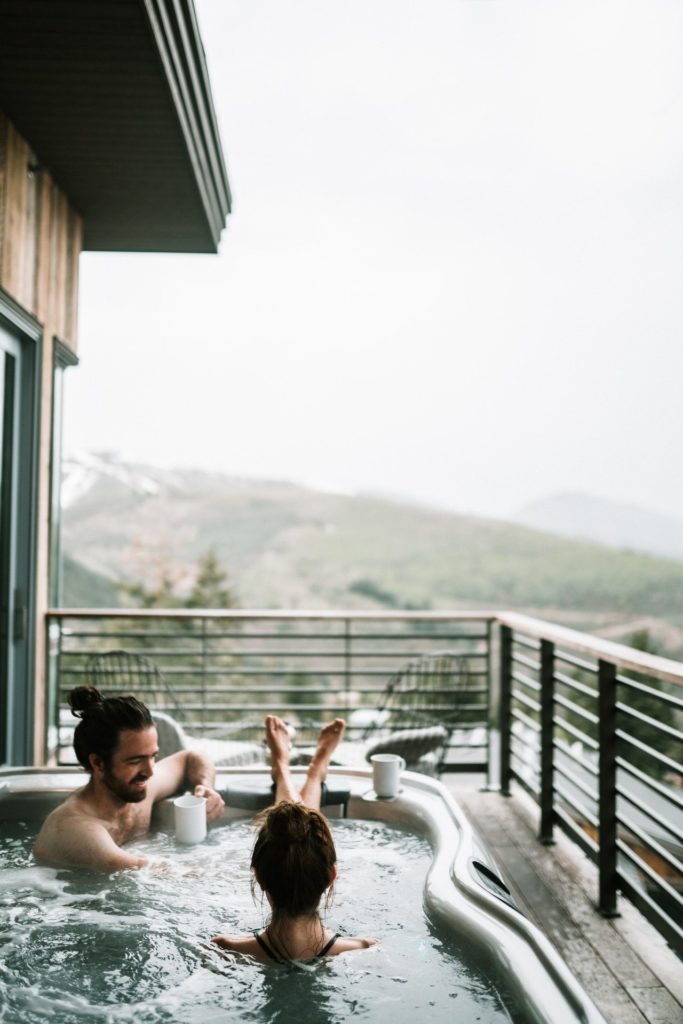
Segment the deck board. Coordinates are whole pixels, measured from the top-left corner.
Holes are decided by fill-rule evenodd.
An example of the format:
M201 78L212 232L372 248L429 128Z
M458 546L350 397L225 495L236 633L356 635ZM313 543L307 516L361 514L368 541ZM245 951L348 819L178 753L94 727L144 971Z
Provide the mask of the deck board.
M526 793L517 787L510 798L483 789L484 779L476 776L444 775L443 780L489 848L525 912L551 940L610 1024L683 1024L683 965L654 929L629 902L620 897L620 918L605 919L596 911L597 872L594 866L567 837L559 833L555 846L543 846L537 839L538 809Z

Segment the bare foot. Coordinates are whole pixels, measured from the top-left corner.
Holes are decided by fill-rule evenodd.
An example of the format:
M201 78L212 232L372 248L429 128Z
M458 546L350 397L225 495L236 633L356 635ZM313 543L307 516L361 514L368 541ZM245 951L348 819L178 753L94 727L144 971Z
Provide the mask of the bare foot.
M274 715L268 715L265 720L265 739L271 753L271 763L274 774L283 767L289 767L290 736L287 726L280 718Z
M316 749L309 767L309 775L312 774L311 769L317 774L321 774L323 779L329 765L332 755L340 742L346 727L345 720L337 718L322 728L319 735Z

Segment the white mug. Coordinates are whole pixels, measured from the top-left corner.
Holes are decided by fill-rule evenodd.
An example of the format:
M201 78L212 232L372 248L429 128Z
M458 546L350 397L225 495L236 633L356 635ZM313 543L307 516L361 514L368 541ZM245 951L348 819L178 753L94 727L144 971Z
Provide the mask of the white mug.
M193 844L201 842L206 836L207 832L206 809L206 798L187 793L173 801L175 822L176 837L179 842Z
M399 794L400 774L406 767L406 762L401 756L389 753L381 753L370 756L370 760L373 770L373 785L376 795L381 798L394 798Z

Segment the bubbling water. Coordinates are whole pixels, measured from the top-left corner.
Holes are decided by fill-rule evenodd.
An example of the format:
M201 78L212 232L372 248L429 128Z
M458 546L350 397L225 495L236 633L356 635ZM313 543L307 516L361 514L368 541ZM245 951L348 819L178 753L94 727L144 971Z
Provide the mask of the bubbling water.
M268 903L252 899L248 864L255 831L249 822L214 827L201 847L179 848L172 836L160 832L132 845L144 855L171 859L166 866L110 875L36 866L30 853L34 829L19 822L0 843L0 1018L4 1024L95 1024L201 1024L246 1022L336 1024L357 1016L368 1024L458 1020L459 1024L500 1024L517 1017L504 1008L510 998L470 962L452 940L431 927L422 908L422 886L431 858L428 843L411 833L383 824L344 820L333 825L340 867L333 905L327 912L326 923L335 930L380 938L380 945L367 951L292 965L259 964L246 957L224 957L207 942L216 933L243 933L262 926L268 916Z

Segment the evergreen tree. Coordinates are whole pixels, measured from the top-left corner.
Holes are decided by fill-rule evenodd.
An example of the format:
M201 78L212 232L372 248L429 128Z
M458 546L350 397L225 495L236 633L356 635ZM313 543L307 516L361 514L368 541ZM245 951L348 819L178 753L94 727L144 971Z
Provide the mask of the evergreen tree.
M228 578L227 574L221 566L214 549L210 549L199 559L197 575L191 591L183 606L189 608L228 609L240 607L235 594L227 584Z
M193 586L188 594L183 594L179 584L182 580L182 575L166 560L157 558L151 581L121 582L119 587L131 604L139 608L150 609L158 608L179 609L187 608L218 609L239 608L239 603L233 590L227 585L228 577L226 571L222 568L214 549L209 549L198 561Z

